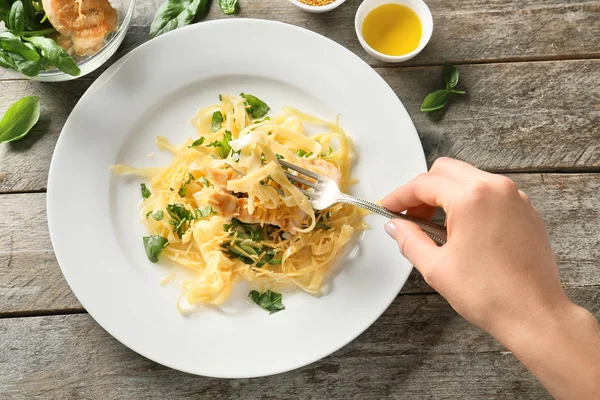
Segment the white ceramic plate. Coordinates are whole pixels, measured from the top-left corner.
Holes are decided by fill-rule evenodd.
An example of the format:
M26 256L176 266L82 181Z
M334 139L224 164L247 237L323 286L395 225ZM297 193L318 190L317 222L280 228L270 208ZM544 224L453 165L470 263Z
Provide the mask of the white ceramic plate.
M173 270L168 266L148 262L140 239L146 233L139 221L140 180L113 176L108 168L117 162L149 167L167 164L171 157L155 149L155 136L164 135L177 144L196 134L188 121L199 107L216 103L219 93L251 93L266 101L274 112L288 104L330 120L341 113L341 123L355 142L359 155L353 171L360 181L353 193L374 201L426 169L422 148L413 124L397 96L374 70L345 48L313 32L282 23L239 19L200 23L154 39L134 51L107 70L84 95L71 114L57 144L50 171L48 190L48 218L52 242L61 268L76 297L99 324L122 343L146 357L167 366L194 374L218 377L253 377L278 373L297 368L325 357L357 337L383 313L404 285L412 266L399 255L396 244L387 237L382 227L385 220L377 215L367 217L373 228L365 233L349 256L342 260L341 272L331 279L330 291L319 298L294 290L284 292L285 311L270 315L246 299L247 287L241 285L222 309L204 308L188 316L180 314L175 306L181 290L176 282L162 287L158 281Z

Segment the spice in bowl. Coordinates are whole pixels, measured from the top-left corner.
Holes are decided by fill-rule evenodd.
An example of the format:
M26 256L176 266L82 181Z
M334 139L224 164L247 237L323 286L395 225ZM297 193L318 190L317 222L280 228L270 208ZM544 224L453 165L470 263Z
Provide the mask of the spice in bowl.
M336 0L299 0L300 2L309 6L324 6L332 3Z

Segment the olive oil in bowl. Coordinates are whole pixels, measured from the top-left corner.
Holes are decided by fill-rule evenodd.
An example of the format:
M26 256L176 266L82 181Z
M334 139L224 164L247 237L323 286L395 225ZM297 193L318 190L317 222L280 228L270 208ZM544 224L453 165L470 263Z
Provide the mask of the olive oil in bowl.
M362 34L366 42L371 48L380 53L390 56L402 56L411 53L419 47L423 33L421 21L418 15L410 8L404 5L396 3L390 3L381 5L373 9L365 17L362 26Z

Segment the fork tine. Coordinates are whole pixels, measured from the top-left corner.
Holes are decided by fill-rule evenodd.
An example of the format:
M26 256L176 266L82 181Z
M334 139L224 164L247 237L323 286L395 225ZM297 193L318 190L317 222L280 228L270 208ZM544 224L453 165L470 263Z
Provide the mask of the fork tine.
M315 189L317 188L317 184L315 182L311 182L304 179L296 175L294 175L286 171L285 173L289 179L293 179L295 181L304 185L312 188Z
M309 200L311 200L315 198L316 194L314 191L311 191L298 188L301 192L309 198Z
M295 171L314 179L318 181L322 181L322 179L320 175L315 173L314 172L283 160L278 160L279 163L284 166Z

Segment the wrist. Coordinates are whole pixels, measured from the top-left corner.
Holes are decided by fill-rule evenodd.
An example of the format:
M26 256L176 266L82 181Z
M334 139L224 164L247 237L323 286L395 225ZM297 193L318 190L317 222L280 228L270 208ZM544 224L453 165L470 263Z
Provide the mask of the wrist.
M540 339L544 338L548 340L553 340L558 335L563 335L566 328L578 325L585 322L589 317L593 318L589 313L569 300L566 296L557 301L551 303L547 302L536 306L524 311L521 316L501 321L501 323L489 332L508 349L518 355L522 349L530 349L537 344L541 345ZM518 315L522 313L514 313L514 315Z

